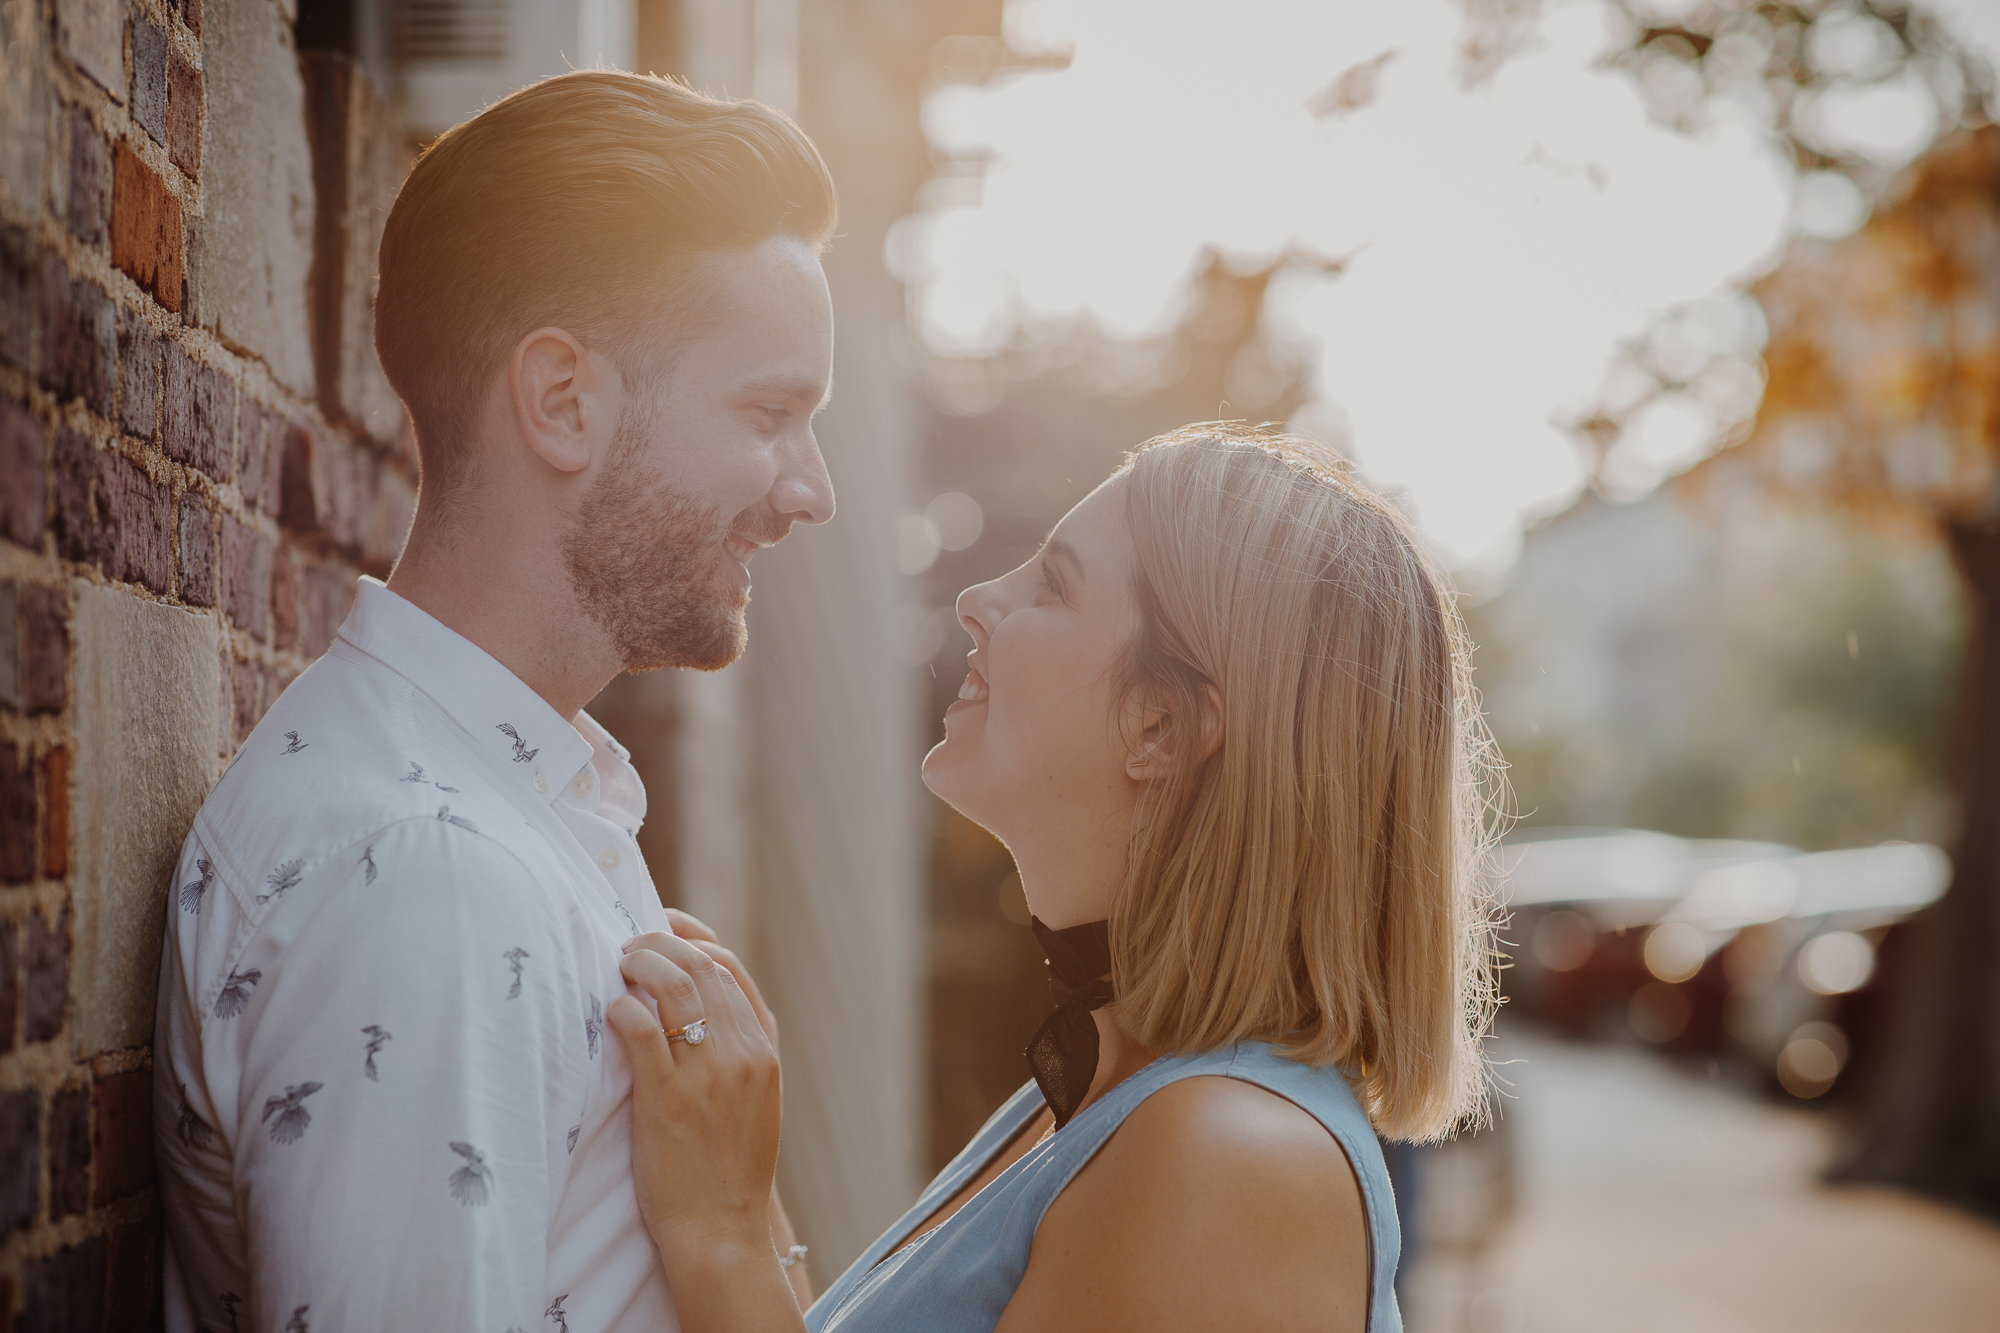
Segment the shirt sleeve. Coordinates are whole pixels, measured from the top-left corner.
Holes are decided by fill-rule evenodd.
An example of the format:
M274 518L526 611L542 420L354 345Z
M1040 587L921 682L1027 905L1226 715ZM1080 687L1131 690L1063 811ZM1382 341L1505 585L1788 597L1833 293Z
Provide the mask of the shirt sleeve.
M519 859L477 832L432 818L399 823L307 874L245 952L237 976L263 965L252 1025L237 1035L243 1060L234 1148L239 1211L249 1241L252 1329L424 1329L447 1333L539 1327L545 1304L549 1221L564 1175L566 1130L588 1087L587 1021L560 911ZM226 993L212 1021L227 1022Z

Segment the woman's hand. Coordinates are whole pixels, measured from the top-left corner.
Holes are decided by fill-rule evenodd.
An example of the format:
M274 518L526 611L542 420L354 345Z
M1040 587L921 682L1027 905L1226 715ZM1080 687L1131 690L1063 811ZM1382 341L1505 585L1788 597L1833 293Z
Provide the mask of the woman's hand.
M712 941L652 933L628 941L621 972L659 1004L658 1021L635 997L622 995L608 1008L608 1021L624 1043L633 1067L633 1171L641 1212L662 1259L687 1333L729 1329L798 1329L798 1305L778 1263L771 1236L771 1198L781 1122L781 1082L770 1017L734 956ZM699 1021L707 1025L704 1041L669 1040L664 1029L683 1029Z

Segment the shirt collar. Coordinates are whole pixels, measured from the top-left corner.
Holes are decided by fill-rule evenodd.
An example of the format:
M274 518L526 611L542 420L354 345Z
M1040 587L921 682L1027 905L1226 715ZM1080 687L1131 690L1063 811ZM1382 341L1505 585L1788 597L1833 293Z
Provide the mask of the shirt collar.
M592 743L515 674L486 652L377 580L364 575L339 637L401 674L465 730L496 764L545 800L554 801L592 757Z

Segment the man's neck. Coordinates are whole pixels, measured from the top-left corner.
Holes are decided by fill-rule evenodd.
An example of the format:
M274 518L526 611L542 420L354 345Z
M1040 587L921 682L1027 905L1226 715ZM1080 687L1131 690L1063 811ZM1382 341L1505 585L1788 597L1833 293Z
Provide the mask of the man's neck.
M499 661L567 719L574 717L622 668L618 653L606 632L582 609L566 575L557 543L544 536L498 535L493 529L505 526L536 531L531 525L504 525L473 518L444 529L421 513L386 586Z

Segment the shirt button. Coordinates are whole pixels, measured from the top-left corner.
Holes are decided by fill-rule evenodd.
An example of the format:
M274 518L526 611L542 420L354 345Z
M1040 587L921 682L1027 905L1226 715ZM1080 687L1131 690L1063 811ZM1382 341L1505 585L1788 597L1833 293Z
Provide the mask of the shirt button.
M546 777L539 773L533 776L533 785L535 790L539 793L546 793L549 788L549 783Z
M593 781L591 774L587 772L577 775L572 785L573 792L579 797L587 796L592 789Z
M614 849L608 849L600 854L598 861L601 867L607 871L613 870L621 863L620 853Z

